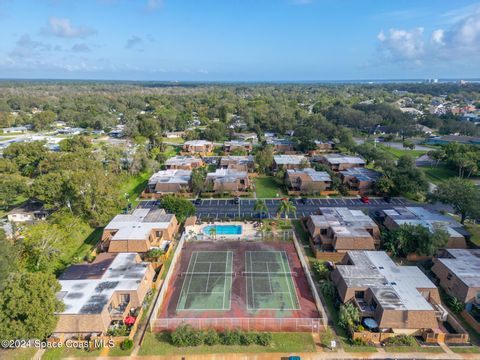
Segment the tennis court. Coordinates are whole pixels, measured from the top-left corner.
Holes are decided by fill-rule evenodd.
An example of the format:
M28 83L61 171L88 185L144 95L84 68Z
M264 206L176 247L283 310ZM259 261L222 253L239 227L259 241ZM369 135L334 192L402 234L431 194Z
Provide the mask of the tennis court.
M285 251L245 251L245 271L246 283L247 305L247 310L299 310L300 306L293 278L295 275L290 268L287 255Z
M183 282L177 307L177 311L186 310L229 310L231 306L231 298L233 253L230 251L194 251L191 255L188 267L186 272L179 274L183 278Z

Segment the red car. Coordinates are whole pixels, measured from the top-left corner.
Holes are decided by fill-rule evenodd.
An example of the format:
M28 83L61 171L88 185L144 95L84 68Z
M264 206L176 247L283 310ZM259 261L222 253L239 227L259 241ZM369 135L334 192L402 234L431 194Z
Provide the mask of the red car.
M368 196L362 196L360 200L361 202L366 204L370 203Z

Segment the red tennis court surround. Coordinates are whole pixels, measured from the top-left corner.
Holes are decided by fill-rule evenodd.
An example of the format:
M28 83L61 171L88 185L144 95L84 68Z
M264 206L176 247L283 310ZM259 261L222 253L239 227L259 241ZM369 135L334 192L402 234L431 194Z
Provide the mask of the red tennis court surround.
M263 331L315 331L320 330L320 316L295 247L292 242L248 242L242 241L210 242L196 242L185 242L177 263L172 265L174 267L171 279L167 286L163 303L153 324L153 331L171 330L184 323L188 323L197 328L214 328L220 330L228 328ZM202 251L209 252L229 252L233 253L231 273L227 274L231 277L231 301L228 310L193 310L177 306L181 297L181 293L185 291L184 282L186 278L191 282L196 280L186 276L192 255ZM298 306L284 306L273 309L257 309L249 310L247 284L252 281L250 273L251 269L247 269L246 255L260 251L272 251L285 253L290 268L287 275L282 271L281 276L291 276L295 289L290 289L298 299Z

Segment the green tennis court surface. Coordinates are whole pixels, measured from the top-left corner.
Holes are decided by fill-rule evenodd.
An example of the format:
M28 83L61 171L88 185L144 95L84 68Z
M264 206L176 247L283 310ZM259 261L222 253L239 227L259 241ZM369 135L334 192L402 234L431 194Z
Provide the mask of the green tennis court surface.
M249 251L245 252L246 270L247 310L299 310L300 306L292 276L294 275L291 271L285 251Z
M232 271L232 251L196 251L192 252L187 271L181 275L184 279L177 307L177 311L184 310L229 310L231 303Z

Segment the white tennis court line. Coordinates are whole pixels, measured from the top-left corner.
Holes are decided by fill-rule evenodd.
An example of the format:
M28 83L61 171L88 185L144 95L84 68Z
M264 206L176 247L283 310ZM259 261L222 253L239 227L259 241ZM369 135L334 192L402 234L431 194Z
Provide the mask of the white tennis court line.
M187 281L187 279L185 279L183 284L182 285L181 294L180 292L179 302L177 305L177 310L184 310L185 308L184 306L179 309L178 305L180 305L180 302L184 293L184 288ZM187 292L185 295L185 304L188 297L188 293L193 276L190 276L189 283L188 287ZM196 260L198 256L198 252L196 252L194 253L195 257L195 262L193 263L193 267L192 271L195 268ZM189 264L187 268L187 271L190 270L190 266L192 265L193 257L193 255L190 259Z
M294 289L293 290L297 301L298 307L296 307L292 297L291 292L290 292L290 296L292 303L292 308L295 309L299 310L300 308L300 302L298 298L298 295L296 291L294 282L292 277L291 275L289 279L291 280L294 287ZM284 259L287 263L288 268L291 269L291 268L288 262L288 257L285 251L282 251L283 255L284 255ZM291 291L290 285L290 281L287 281L287 282L289 289ZM282 261L282 264L285 265L285 263L286 262Z

